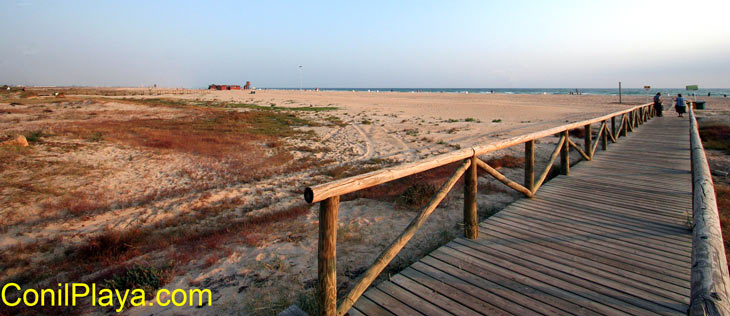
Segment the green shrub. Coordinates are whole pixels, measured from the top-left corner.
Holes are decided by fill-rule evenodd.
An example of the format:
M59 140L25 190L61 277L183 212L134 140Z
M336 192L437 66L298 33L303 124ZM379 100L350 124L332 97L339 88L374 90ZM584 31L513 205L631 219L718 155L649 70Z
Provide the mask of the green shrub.
M103 281L101 284L105 288L121 290L143 289L147 293L151 293L163 286L167 281L170 274L170 267L166 266L157 268L155 267L138 264L134 266L125 268L121 271L110 278Z
M103 133L101 132L93 132L87 139L88 141L93 142L99 142L103 140Z
M25 133L24 135L26 139L29 143L33 143L38 142L40 141L42 137L47 136L40 130L36 130L34 131L30 131Z

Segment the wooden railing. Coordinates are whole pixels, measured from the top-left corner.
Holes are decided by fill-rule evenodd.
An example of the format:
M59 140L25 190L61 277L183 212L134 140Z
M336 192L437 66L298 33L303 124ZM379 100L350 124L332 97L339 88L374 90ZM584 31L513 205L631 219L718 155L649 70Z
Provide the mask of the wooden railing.
M632 108L591 119L565 125L448 153L413 162L306 188L304 195L306 201L310 203L320 202L319 225L317 303L323 315L344 315L418 230L454 186L461 176L465 175L464 188L464 234L466 238L475 239L478 234L477 201L477 167L484 169L487 173L511 188L531 198L545 181L556 159L560 156L560 173L568 176L570 167L570 147L574 148L586 160L592 160L600 140L602 149L606 150L609 142L615 142L655 115L653 107L649 103ZM337 216L340 196L459 161L463 161L459 166L406 228L386 249L382 251L375 261L358 279L351 290L337 306L336 258L336 242ZM523 185L511 180L478 158L477 156L525 143L525 177ZM557 134L561 137L545 168L535 180L535 140ZM569 131L578 128L584 128L585 133L583 149L569 138ZM592 126L595 122L600 124L596 137L592 137Z
M691 290L689 316L704 315L730 315L730 292L728 278L728 269L723 242L718 210L712 178L702 143L700 138L696 119L692 108L688 105L690 120L690 135L693 198L692 262L691 267Z

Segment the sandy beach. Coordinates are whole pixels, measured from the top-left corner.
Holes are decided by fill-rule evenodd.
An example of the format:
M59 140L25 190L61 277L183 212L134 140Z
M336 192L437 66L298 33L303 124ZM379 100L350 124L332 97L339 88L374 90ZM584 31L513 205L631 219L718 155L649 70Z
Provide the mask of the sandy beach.
M128 315L223 314L234 313L264 315L278 312L293 303L310 304L316 281L317 207L304 203L301 192L305 187L398 164L598 116L643 103L644 97L624 97L621 105L616 96L353 92L333 92L258 90L254 95L246 91L190 91L184 94L139 95L140 89L105 89L126 95L65 93L65 98L53 98L48 89L39 89L32 94L6 93L0 100L0 142L25 134L31 146L12 150L2 146L0 205L0 247L5 255L0 281L17 280L29 285L51 283L59 274L100 283L144 263L162 275L167 288L206 287L214 292L214 305L205 309L151 306L128 309ZM417 182L438 186L447 174L435 172L423 177L405 179L394 186L374 190L344 199L339 212L338 279L345 290L413 217L417 208L400 204L399 194ZM461 233L462 211L461 188L459 184L390 267L394 271ZM489 216L520 196L492 178L480 177L478 199L479 216ZM547 137L537 142L538 171L544 166L558 138ZM705 98L721 118L730 110L730 99ZM516 146L481 158L523 157L523 146ZM520 165L500 167L500 171L514 179L523 179ZM36 268L53 263L53 271L43 274ZM104 312L97 307L84 306L82 313Z

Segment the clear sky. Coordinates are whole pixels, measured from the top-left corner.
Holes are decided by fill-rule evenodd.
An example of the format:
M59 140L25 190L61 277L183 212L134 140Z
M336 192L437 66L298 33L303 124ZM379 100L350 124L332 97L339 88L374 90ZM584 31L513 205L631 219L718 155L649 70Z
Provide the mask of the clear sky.
M688 83L707 88L730 88L730 0L656 1L392 1L101 1L70 1L0 0L0 84L134 86L157 84L164 87L203 87L211 83L241 84L249 79L256 87L298 87L298 65L302 65L304 87L463 87L467 88L554 87L585 88L615 87L620 79L626 87L640 87L646 83L656 87L682 87Z

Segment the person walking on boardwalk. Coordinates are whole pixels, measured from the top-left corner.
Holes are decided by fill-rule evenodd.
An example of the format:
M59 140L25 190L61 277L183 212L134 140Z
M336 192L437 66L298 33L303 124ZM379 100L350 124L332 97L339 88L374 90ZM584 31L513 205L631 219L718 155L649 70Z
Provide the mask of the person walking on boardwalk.
M662 116L663 106L662 104L663 102L661 98L661 93L659 92L654 96L653 101L653 106L655 110L657 116L660 117Z
M676 99L675 100L676 104L675 105L675 109L678 114L678 117L682 117L682 114L686 112L686 106L684 98L683 98L681 93L679 94L678 94Z

